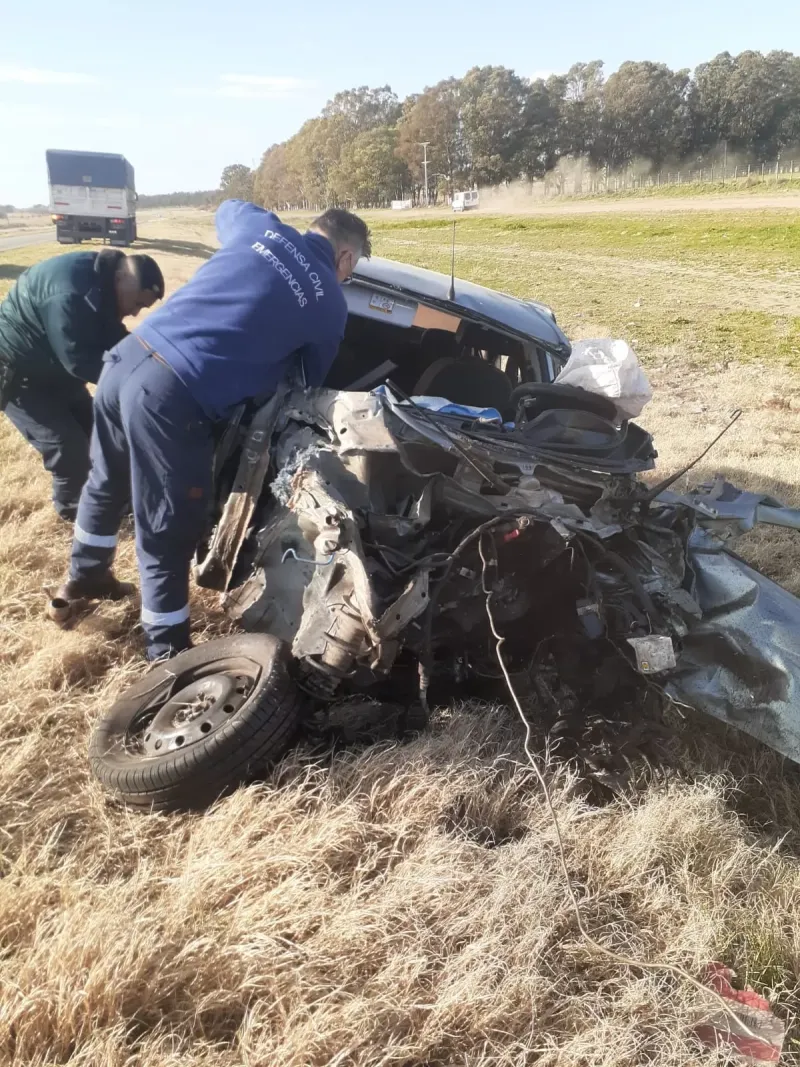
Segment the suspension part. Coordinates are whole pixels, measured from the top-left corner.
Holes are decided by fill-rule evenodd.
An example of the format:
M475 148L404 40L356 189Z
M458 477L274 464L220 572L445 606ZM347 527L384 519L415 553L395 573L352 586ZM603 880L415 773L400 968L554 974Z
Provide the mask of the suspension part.
M339 675L344 675L349 672L355 659L364 652L366 633L361 618L348 599L344 598L343 602L333 618L333 622L325 634L326 648L320 658L320 667L327 668Z

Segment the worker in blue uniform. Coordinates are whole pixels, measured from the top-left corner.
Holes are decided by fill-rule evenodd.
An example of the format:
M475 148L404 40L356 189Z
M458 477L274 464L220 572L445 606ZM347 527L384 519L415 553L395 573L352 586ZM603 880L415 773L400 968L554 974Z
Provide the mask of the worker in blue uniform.
M269 396L299 360L307 386L321 385L336 355L345 328L347 311L341 287L362 255L370 255L370 234L363 220L343 210L326 210L303 235L282 222L275 214L234 199L220 205L215 220L221 247L191 280L105 357L106 363L96 394L91 472L80 501L75 527L69 580L58 593L65 599L118 599L130 590L113 575L112 565L123 506L130 490L133 502L142 602L141 617L151 661L190 648L189 581L191 558L204 528L210 500L213 456L213 426L245 400Z
M22 273L0 306L0 408L40 455L52 478L52 500L57 513L66 520L74 520L80 495L90 468L89 454L92 425L92 400L85 383L96 383L102 369L103 354L128 334L123 319L151 306L164 295L164 278L156 262L148 255L129 255L112 248L95 252L80 252L48 258Z

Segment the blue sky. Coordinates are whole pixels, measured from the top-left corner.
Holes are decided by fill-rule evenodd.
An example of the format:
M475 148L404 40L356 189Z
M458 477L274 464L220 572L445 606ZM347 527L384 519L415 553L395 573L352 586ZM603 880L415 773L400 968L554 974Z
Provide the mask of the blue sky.
M689 68L721 51L785 49L800 52L800 4L795 0L778 0L755 7L749 0L674 0L657 6L644 0L573 0L569 2L405 0L391 4L362 0L310 0L279 4L249 0L113 0L80 4L48 0L5 2L0 11L0 203L46 202L45 148L122 152L134 164L140 194L216 187L223 166L233 161L254 165L266 147L291 135L339 89L388 83L402 96L475 65L503 64L526 76L566 70L575 60L605 59L608 73L626 59L651 59Z

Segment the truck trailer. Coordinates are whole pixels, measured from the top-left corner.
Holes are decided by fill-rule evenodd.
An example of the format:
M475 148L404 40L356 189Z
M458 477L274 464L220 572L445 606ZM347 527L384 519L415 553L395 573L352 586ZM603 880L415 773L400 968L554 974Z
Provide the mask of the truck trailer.
M108 240L110 244L125 247L136 241L136 195L133 166L121 155L107 153L47 150L46 155L50 196L50 209L55 223L58 243L71 244L94 238Z

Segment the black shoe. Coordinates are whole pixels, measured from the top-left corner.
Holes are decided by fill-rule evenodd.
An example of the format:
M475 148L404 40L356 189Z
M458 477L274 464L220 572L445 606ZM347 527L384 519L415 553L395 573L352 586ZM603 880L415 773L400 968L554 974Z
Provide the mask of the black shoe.
M102 600L119 601L135 593L135 586L130 583L122 582L115 577L111 571L107 570L94 575L75 579L70 579L59 588L56 594L56 598L69 602L80 600Z

